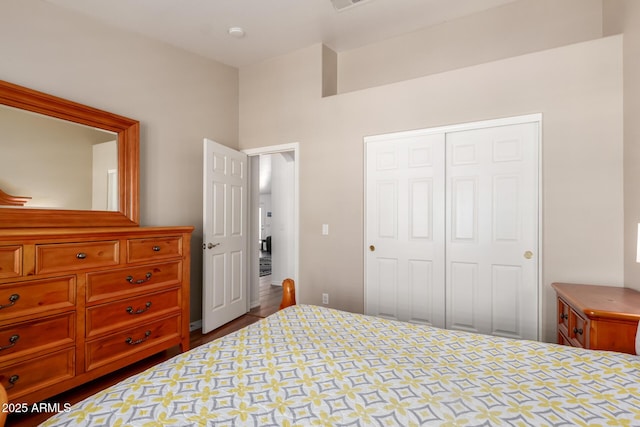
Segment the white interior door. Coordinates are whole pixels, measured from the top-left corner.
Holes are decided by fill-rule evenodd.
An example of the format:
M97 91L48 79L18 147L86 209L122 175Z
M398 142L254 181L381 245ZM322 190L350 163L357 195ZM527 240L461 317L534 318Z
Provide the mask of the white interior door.
M444 134L385 139L366 143L367 174L366 213L366 313L383 317L444 327L445 315L444 266L444 212Z
M447 213L447 265L446 274L447 328L515 338L538 339L538 123L525 123L446 133Z
M203 332L206 333L248 312L247 281L247 218L248 213L247 202L247 155L208 139L204 139L204 151L203 252Z

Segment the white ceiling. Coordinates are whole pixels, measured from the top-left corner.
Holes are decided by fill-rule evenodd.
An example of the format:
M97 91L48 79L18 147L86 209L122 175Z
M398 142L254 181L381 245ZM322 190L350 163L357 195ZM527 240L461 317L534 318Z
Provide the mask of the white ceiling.
M124 28L236 67L254 63L317 43L323 43L338 52L354 48L515 1L511 0L369 0L340 11L335 10L330 0L43 0L52 4L77 11L118 27ZM245 30L246 36L237 40L228 35L228 27L239 26Z

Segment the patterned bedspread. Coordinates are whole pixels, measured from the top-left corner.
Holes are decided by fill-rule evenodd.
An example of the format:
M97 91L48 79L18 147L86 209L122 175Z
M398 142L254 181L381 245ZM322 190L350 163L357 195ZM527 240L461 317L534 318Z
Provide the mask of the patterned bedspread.
M45 426L203 426L207 425L264 426L359 426L458 426L529 425L579 426L640 425L640 357L609 352L598 352L528 341L519 341L413 325L313 306L300 305L288 308L246 328L180 355L126 380L74 406L71 412L58 414L45 422Z

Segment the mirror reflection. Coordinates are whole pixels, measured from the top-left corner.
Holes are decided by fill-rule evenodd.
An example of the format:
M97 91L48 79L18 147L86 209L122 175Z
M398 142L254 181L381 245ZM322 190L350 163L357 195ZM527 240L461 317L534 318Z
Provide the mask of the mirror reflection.
M118 170L118 153L117 134L98 129L2 105L0 111L0 189L9 195L27 198L23 208L112 211L119 211Z

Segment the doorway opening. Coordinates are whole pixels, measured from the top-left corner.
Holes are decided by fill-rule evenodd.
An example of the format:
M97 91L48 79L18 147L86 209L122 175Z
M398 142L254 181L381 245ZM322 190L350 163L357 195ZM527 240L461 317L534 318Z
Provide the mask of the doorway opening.
M248 264L249 308L254 309L260 305L261 294L265 295L265 286L280 286L285 278L293 278L298 286L299 210L299 187L298 183L299 171L299 148L297 143L293 143L246 150L242 151L248 156L249 181Z

